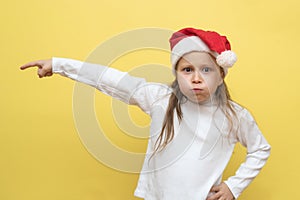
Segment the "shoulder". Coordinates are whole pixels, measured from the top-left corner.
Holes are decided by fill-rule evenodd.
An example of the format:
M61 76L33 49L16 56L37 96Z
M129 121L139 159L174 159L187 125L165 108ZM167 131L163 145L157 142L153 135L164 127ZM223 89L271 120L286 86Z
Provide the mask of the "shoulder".
M254 121L255 121L251 113L247 108L236 102L232 101L230 101L230 103L236 114L239 120Z
M142 108L143 106L143 110L151 110L152 107L158 103L160 103L165 104L166 98L167 100L172 92L172 88L169 86L165 84L152 82L144 82L136 87L131 96L130 100L131 104L139 104Z
M160 83L149 82L145 85L147 88L148 94L150 95L153 100L153 104L154 104L163 100L163 101L168 100L173 90L169 85Z

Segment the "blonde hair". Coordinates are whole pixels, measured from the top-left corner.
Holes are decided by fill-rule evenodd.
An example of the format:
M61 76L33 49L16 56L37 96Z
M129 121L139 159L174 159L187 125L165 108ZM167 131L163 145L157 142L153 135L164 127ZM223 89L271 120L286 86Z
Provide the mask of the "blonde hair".
M168 107L165 115L161 132L154 145L154 151L151 157L152 158L156 153L161 151L171 142L174 137L174 110L176 110L177 116L180 123L182 119L182 113L180 104L187 98L182 94L179 88L177 77L170 86L173 90L172 94L170 95ZM217 105L225 115L225 116L229 123L229 133L235 133L236 131L237 114L236 113L231 102L232 100L227 86L224 80L225 73L223 68L219 67L223 81L222 85L219 85L215 93L215 98ZM211 56L216 64L215 58L211 55ZM175 70L178 68L176 64Z

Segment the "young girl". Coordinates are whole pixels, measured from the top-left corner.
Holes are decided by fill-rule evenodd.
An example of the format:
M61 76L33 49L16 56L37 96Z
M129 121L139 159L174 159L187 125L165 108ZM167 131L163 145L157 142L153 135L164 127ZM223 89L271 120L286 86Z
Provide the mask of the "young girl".
M236 62L236 56L231 50L230 44L226 37L214 32L190 28L185 28L174 33L170 39L172 67L175 79L171 86L154 83L147 83L144 79L133 77L123 72L103 66L69 59L57 58L36 61L23 65L22 69L38 66L38 74L40 78L56 73L90 85L111 96L127 103L136 105L152 117L151 126L147 152L136 190L135 196L148 200L228 200L236 199L258 174L266 162L270 154L270 146L263 136L250 113L244 108L231 100L224 79L230 67ZM247 154L245 162L240 166L235 175L222 182L222 174L231 157L234 147L238 141L247 148Z

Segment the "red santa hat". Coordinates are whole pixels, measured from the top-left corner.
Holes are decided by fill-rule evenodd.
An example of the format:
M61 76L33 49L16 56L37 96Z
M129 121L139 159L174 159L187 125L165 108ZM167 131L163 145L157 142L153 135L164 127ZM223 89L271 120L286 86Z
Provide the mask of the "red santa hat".
M225 36L220 36L217 32L211 31L206 31L198 29L190 28L185 28L173 33L169 41L171 48L171 57L172 69L175 73L175 67L180 58L185 54L194 51L202 51L207 52L214 56L218 65L224 69L225 73L227 73L228 68L232 67L235 62L236 62L237 58L235 52L231 51L231 47L229 42Z

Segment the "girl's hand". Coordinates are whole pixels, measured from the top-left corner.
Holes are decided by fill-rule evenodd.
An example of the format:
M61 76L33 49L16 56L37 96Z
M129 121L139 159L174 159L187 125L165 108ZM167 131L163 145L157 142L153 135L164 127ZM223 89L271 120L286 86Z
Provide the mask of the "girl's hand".
M208 200L233 200L234 198L234 197L227 185L223 182L222 183L216 186L214 186L211 188L211 192L215 193L206 199Z
M49 59L45 60L40 60L31 62L24 65L19 68L22 70L32 67L38 67L37 73L39 77L40 78L48 76L52 76L53 75L52 70L52 59Z

